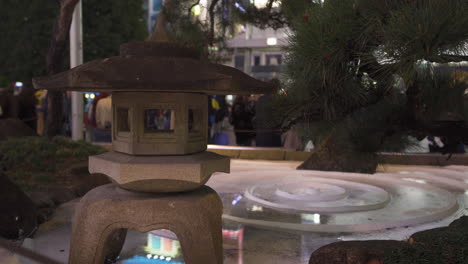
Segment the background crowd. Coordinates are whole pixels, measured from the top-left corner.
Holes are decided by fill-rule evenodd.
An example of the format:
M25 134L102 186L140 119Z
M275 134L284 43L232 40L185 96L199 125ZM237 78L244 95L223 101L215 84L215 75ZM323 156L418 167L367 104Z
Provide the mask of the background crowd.
M208 97L208 105L209 143L219 145L233 145L249 147L283 147L289 149L311 151L314 145L309 139L299 136L294 127L287 130L279 126L271 107L272 95L263 95L247 96L243 95L235 96L216 95ZM0 90L0 119L15 118L22 121L39 135L44 135L45 117L47 110L47 91L37 91L30 87L16 84L10 84ZM88 93L83 97L85 108L84 122L86 129L86 140L97 142L111 142L111 95L106 93ZM445 137L428 136L420 145L429 152L454 153L465 153L463 144L452 145ZM70 97L65 95L63 104L65 113L62 131L62 136L70 136Z

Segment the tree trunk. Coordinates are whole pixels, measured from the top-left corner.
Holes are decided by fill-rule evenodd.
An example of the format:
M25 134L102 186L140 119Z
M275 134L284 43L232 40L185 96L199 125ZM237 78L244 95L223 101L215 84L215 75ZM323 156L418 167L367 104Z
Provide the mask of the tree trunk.
M48 76L53 75L61 71L61 69L67 45L69 33L75 7L79 0L59 0L60 8L58 16L54 25L52 37L46 59L47 67L46 67ZM53 91L48 91L47 98L47 110L46 123L44 135L50 138L60 133L63 123L63 99L64 95L63 92Z
M369 152L368 153L357 151L351 143L346 144L340 141L340 139L336 136L336 132L332 132L329 136L320 143L312 153L310 157L300 165L297 169L312 170L335 171L346 172L369 173L375 173L378 163L377 154Z

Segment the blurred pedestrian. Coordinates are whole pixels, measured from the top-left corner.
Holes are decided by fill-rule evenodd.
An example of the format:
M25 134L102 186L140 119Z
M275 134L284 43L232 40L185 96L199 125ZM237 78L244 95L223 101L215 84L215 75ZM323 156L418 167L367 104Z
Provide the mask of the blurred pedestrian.
M255 117L256 139L256 146L267 147L282 147L281 138L281 132L279 128L275 125L275 121L273 115L273 111L271 111L272 103L271 94L260 96L256 104L255 113L256 113Z
M231 119L231 123L234 127L236 138L236 144L240 146L251 146L253 139L255 136L252 120L255 113L252 111L252 103L248 101L248 97L241 95L236 97L233 103L232 110Z

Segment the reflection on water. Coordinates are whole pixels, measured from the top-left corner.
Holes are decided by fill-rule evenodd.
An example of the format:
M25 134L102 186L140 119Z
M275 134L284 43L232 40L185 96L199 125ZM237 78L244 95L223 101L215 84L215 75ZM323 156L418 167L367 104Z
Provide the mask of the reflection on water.
M141 233L133 231L129 231L129 239L127 238L121 257L118 263L127 264L138 264L142 263L155 264L169 263L174 264L185 264L180 244L175 234L168 230L155 230L147 233ZM243 257L242 253L243 245L244 228L236 225L222 230L223 240L223 248L227 250L233 250L237 251L237 264L243 264ZM134 249L135 243L141 243L141 239L139 238L144 236L147 238L145 247L137 245ZM134 255L131 255L132 252L128 252L128 250L133 251ZM130 255L132 256L125 257L125 255Z
M169 261L181 257L181 249L179 241L173 238L168 237L158 236L161 232L152 231L147 234L148 240L147 246L145 247L145 251L148 252L147 256L156 259L156 258L163 259Z
M316 224L320 224L321 222L321 218L320 214L315 213L313 214L301 214L302 223L307 224L311 223Z
M169 259L169 260L162 259L158 259L156 255L155 258L147 257L149 256L145 257L136 255L135 256L120 263L131 264L165 264L169 263L176 264L182 264L185 262L174 262Z
M180 264L184 263L180 244L175 234L167 230L155 230L147 233L131 232L134 233L130 238L131 241L126 240L126 245L140 243L141 239L135 239L135 235L141 237L146 236L146 245L137 250L135 255L128 258L123 258L120 263L129 264L149 263L154 264L166 263L176 264Z
M303 264L308 263L308 259L313 251L322 245L337 241L335 238L284 232L273 230L267 230L244 226L236 223L225 221L222 229L224 256L224 264L278 263L287 264ZM180 264L184 263L182 250L179 242L175 234L167 230L157 230L146 233L142 233L129 230L126 241L119 260L117 263L128 264L161 264L163 263ZM305 216L304 222L315 221L320 221L320 215L312 215L311 218Z

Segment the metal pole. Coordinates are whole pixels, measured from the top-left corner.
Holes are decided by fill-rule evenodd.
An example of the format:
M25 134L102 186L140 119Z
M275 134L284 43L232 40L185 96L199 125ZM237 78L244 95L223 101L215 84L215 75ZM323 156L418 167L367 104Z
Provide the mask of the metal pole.
M153 28L152 15L154 11L153 1L152 0L148 0L148 13L147 11L148 18L147 23L148 31L150 34L151 35L153 31Z
M252 62L251 64L252 58L252 49L251 47L247 47L244 52L244 67L243 71L247 74L251 75L252 67ZM251 39L252 38L253 30L253 26L251 25L247 25L246 30L246 32L245 36L247 41Z
M70 30L70 68L73 68L83 63L83 51L82 28L82 4L80 0L76 6L74 11L72 24ZM71 127L73 140L83 140L83 114L84 110L83 99L83 94L80 92L71 92L71 102L72 122Z

